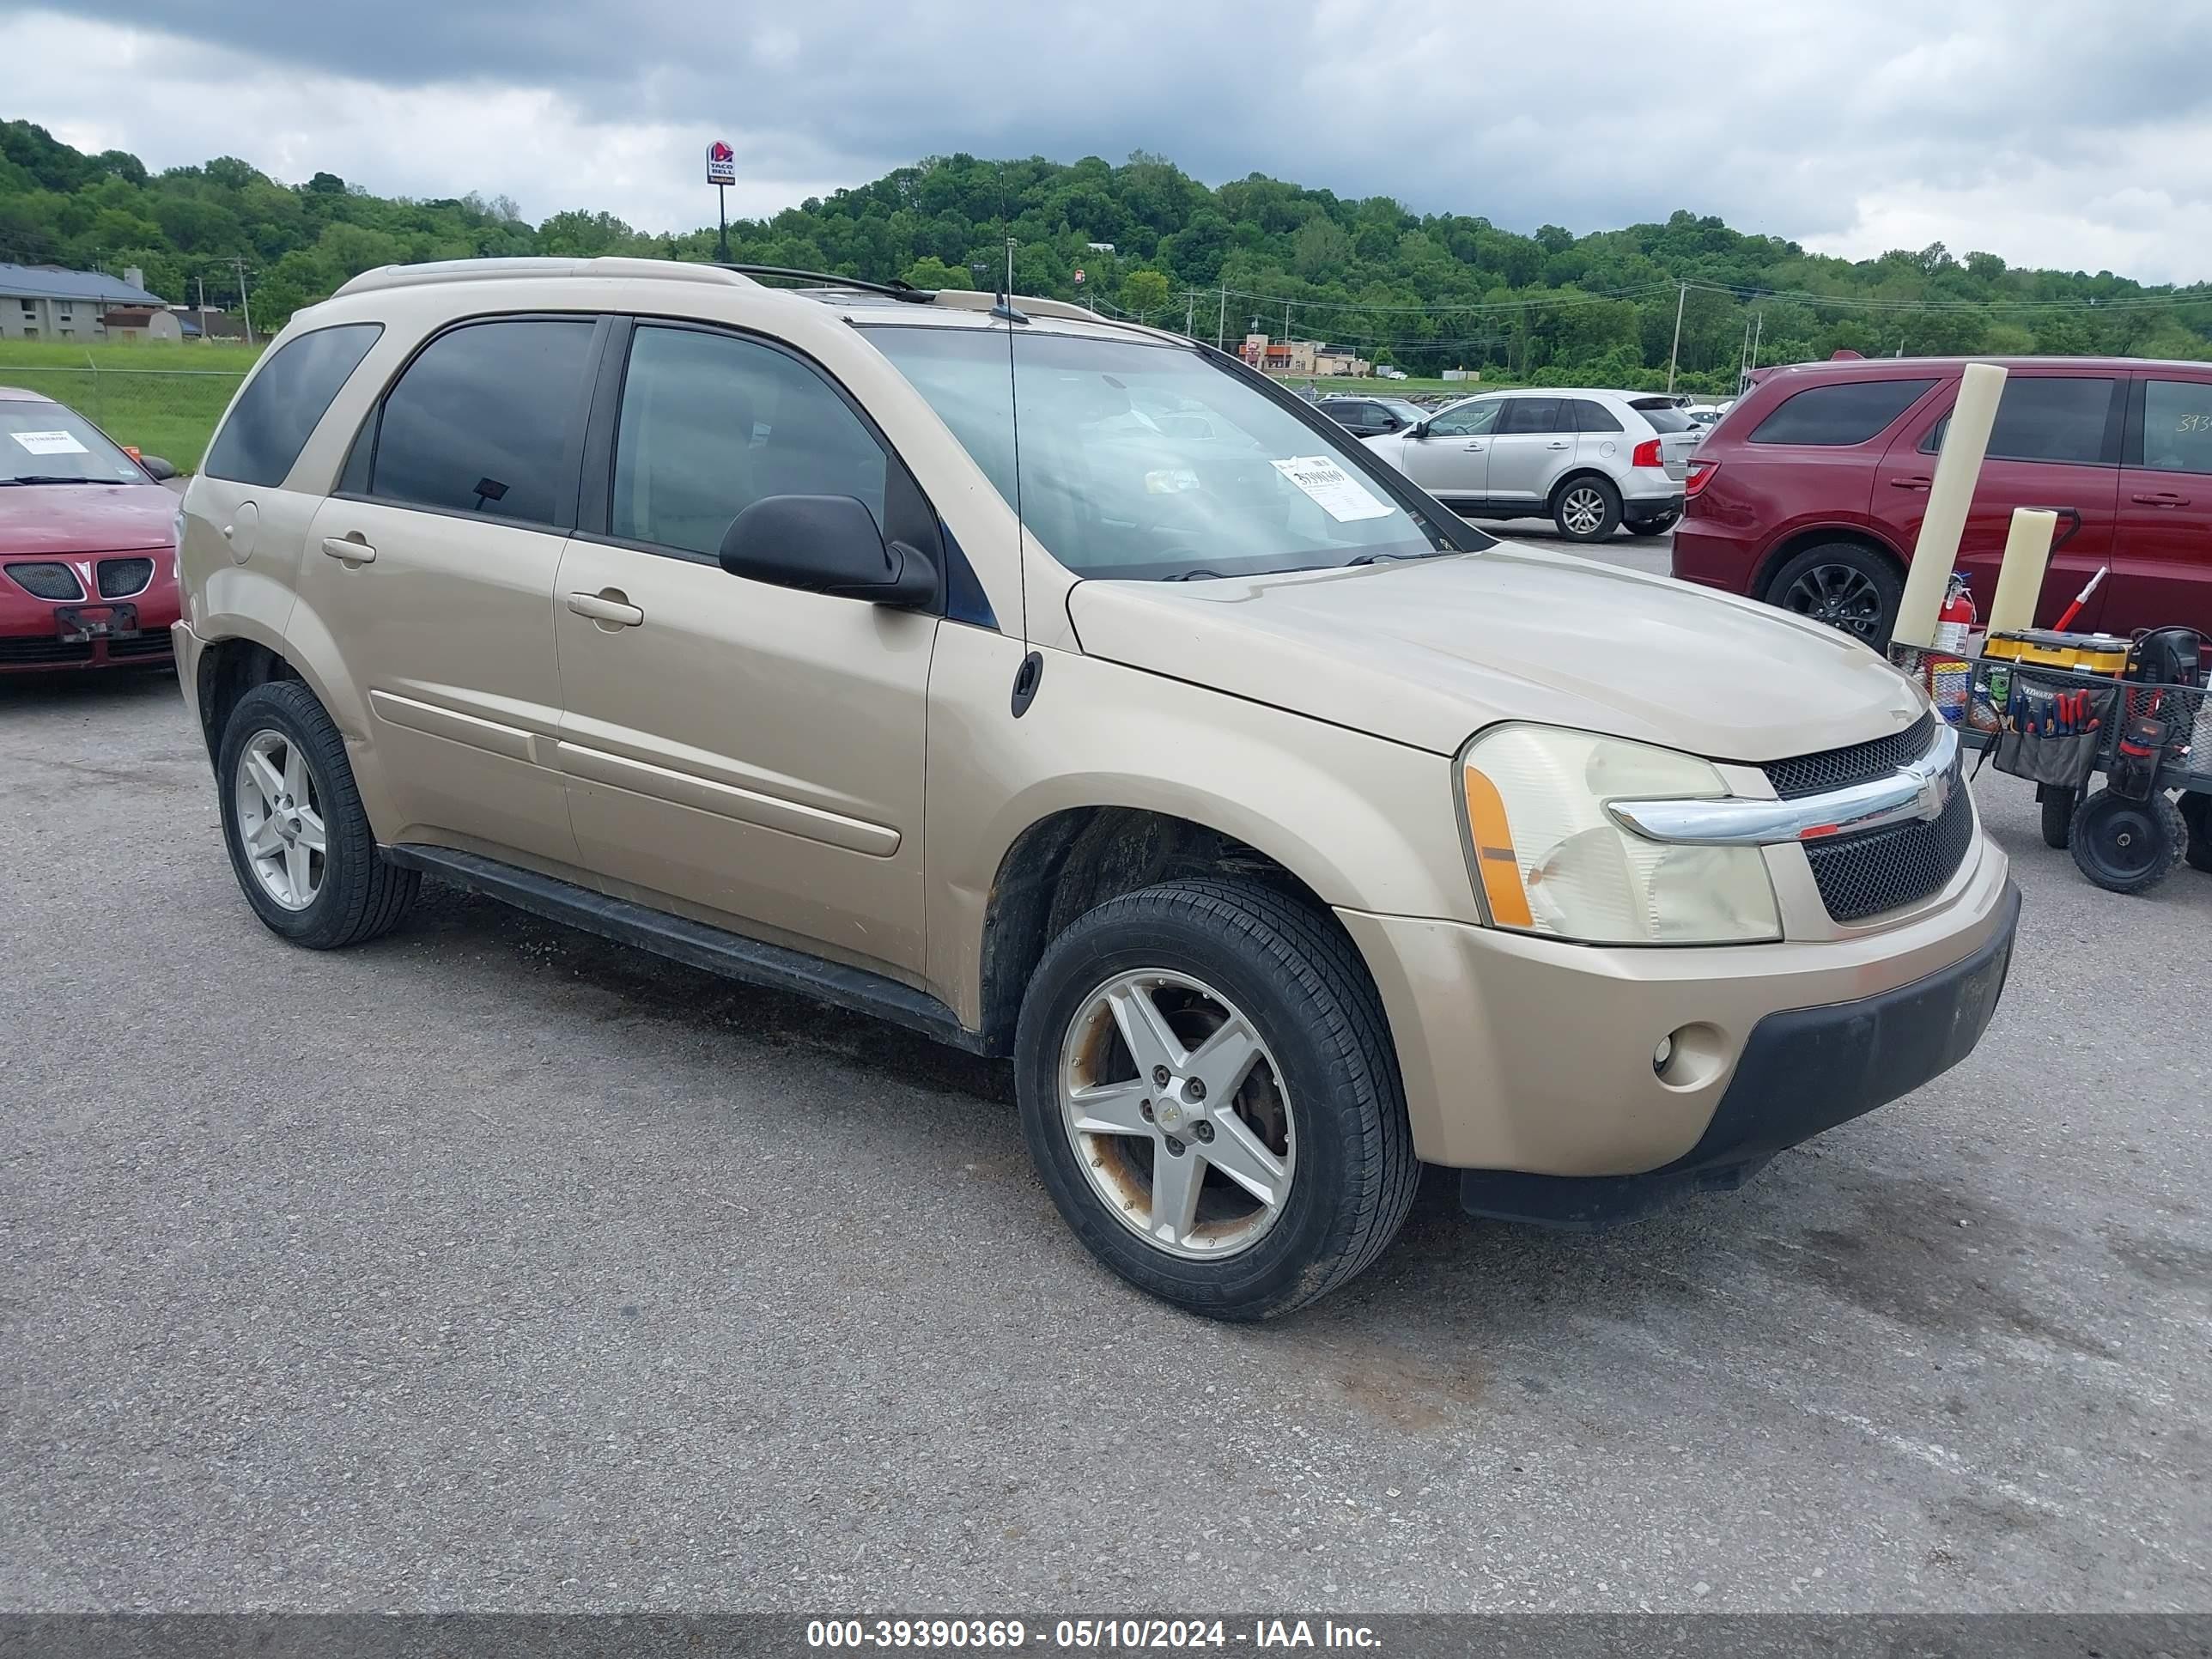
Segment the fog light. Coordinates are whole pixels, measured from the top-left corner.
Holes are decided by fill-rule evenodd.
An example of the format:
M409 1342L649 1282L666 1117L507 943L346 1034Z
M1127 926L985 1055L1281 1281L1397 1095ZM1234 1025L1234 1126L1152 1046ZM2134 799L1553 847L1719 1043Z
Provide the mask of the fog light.
M1655 1074L1663 1073L1673 1055L1674 1044L1671 1035L1662 1039L1655 1048L1652 1063Z

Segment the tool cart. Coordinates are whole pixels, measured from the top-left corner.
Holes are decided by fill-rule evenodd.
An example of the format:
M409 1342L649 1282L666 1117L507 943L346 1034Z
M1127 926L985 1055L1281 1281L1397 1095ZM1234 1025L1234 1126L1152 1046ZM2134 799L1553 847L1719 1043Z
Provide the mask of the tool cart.
M2202 636L2189 629L2154 629L2133 639L2029 630L1990 635L1978 657L1965 658L1913 647L1896 647L1898 664L1929 685L1944 717L1958 726L1963 744L1985 752L1983 763L2035 782L2046 843L2069 851L2083 876L2107 890L2141 894L2161 882L2178 862L2212 872L2212 699L2201 664Z

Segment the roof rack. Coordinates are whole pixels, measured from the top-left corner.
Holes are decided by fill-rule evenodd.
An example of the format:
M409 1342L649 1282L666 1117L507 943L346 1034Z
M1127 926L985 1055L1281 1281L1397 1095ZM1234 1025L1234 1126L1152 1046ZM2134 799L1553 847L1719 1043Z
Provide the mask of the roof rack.
M936 291L921 289L897 278L884 283L805 270L772 265L732 263L714 267L751 278L773 277L810 283L823 287L878 294L908 303L930 303L937 298Z
M375 290L436 283L532 276L568 276L605 278L638 277L724 284L747 284L750 280L736 270L696 263L625 257L580 258L532 256L463 259L380 266L362 273L343 284L333 297Z

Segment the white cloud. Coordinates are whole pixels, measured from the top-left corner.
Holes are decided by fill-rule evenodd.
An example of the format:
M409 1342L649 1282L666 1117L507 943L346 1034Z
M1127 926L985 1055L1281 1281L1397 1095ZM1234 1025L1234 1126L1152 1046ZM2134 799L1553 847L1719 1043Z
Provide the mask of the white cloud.
M700 152L720 136L740 152L732 211L757 216L936 152L1076 158L1156 150L1213 183L1255 169L1347 196L1389 193L1418 210L1477 213L1516 229L1550 221L1582 231L1663 217L1679 206L1854 258L1936 241L2030 264L2188 282L2212 276L2212 7L2193 0L2162 10L2156 29L2101 27L2073 0L1702 1L1690 11L1621 0L1564 7L1527 0L1069 0L1044 12L861 0L667 0L642 9L617 0L385 0L380 7L298 6L290 0L121 0L102 21L0 3L10 52L0 66L0 105L86 148L129 148L156 167L234 153L289 179L328 169L385 194L511 194L533 219L565 207L606 208L645 229L691 228L713 219ZM452 64L499 66L456 82Z

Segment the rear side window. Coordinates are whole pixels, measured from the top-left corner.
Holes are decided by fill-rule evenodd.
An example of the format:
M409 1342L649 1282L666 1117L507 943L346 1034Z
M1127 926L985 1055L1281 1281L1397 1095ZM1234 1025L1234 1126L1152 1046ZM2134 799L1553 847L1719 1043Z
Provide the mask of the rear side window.
M2212 474L2212 384L2151 378L2142 383L2142 465L2161 471Z
M640 325L632 337L615 450L611 530L616 537L712 556L737 514L763 496L784 494L856 496L884 524L888 460L884 450L842 398L806 365L773 348L731 336L665 326Z
M1860 444L1880 434L1936 383L1932 378L1853 381L1808 387L1793 395L1764 419L1748 439L1753 443L1841 447Z
M595 324L589 319L514 319L463 326L435 338L418 355L386 398L376 432L368 493L377 499L538 525L564 527L573 520L578 465L577 434L585 376Z
M1571 421L1566 417L1565 400L1555 398L1523 398L1507 400L1507 412L1498 428L1500 434L1547 434L1574 429Z
M281 484L333 398L383 331L380 323L339 325L300 336L281 347L253 378L225 422L207 455L204 470L216 477L266 488Z
M1589 400L1573 400L1572 410L1581 432L1586 434L1620 433L1624 429L1619 419L1602 405Z
M2118 458L2108 451L2108 434L2116 446L2118 428L2113 419L2118 380L2112 378L2012 376L2002 389L1986 453L1991 459L2094 465ZM1948 431L1950 416L1947 412L1919 446L1923 453L1939 453Z

